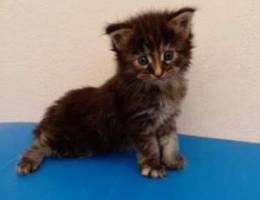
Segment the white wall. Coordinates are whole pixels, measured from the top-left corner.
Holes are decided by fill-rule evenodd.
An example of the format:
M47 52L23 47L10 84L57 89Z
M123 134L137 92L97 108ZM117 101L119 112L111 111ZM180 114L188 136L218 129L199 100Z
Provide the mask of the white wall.
M103 27L109 22L132 15L138 11L154 8L175 8L184 5L195 5L198 9L194 21L195 40L196 46L192 69L189 74L190 84L188 95L183 106L183 112L179 120L179 128L181 132L199 135L260 142L260 4L260 0L220 0L216 1L200 0L160 0L148 0L128 1L116 0L112 1L64 0L0 0L0 121L38 121L43 113L44 109L55 99L68 90L86 85L99 85L114 73L113 55L109 50L109 40L103 33Z

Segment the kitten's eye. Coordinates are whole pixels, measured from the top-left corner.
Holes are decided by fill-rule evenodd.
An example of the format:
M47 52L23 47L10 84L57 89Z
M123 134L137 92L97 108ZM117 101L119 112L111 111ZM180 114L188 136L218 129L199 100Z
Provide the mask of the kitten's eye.
M147 57L148 56L143 55L143 56L138 57L138 63L143 66L146 65L150 64L149 63L149 61Z
M174 57L174 52L172 51L165 51L163 55L163 61L167 62L165 63L172 61Z

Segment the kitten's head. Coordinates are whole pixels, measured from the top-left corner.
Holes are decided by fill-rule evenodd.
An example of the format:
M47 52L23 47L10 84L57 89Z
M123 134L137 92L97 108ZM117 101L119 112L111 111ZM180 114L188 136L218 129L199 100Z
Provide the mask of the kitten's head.
M195 10L192 8L184 8L177 11L151 12L143 14L120 23L109 24L106 28L106 33L110 35L112 43L113 49L116 53L118 64L118 72L130 75L139 79L146 81L168 80L169 79L178 73L186 71L190 63L192 43L191 22L193 14Z

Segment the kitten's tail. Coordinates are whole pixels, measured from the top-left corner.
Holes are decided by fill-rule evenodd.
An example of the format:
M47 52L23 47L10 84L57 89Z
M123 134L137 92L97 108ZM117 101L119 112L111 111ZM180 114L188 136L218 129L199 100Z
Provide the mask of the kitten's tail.
M25 175L26 175L33 172L34 171L39 168L43 161L45 157L49 156L50 154L50 148L47 146L40 144L37 139L36 139L32 145L26 150L18 162L16 166L16 170L18 174Z

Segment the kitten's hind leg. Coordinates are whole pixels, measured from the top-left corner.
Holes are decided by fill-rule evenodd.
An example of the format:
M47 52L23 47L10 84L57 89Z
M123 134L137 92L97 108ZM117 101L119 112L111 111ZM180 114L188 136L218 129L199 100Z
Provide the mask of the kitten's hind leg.
M51 151L50 152L50 147L40 144L37 139L36 139L32 145L26 150L18 162L16 168L17 173L22 175L26 175L34 171L39 168L45 157L49 156Z

